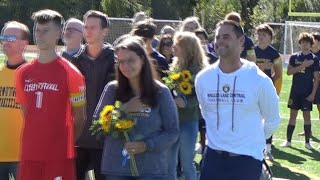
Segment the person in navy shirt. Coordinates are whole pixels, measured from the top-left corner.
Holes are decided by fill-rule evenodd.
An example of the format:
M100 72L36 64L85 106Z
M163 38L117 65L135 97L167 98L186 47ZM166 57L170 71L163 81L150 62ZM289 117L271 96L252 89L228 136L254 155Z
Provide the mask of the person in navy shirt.
M296 120L298 114L298 110L301 110L303 113L304 121L305 143L305 147L308 149L314 149L310 143L311 127L311 122L310 111L312 111L312 103L315 97L316 92L319 82L319 61L317 57L310 51L313 44L314 40L313 36L309 33L304 32L299 35L299 43L301 51L294 54L290 57L289 64L287 70L287 75L293 75L292 84L290 95L288 103L288 108L290 108L290 115L289 122L287 128L287 140L279 146L284 147L290 147L291 143L292 135L295 128Z
M256 61L256 57L254 48L255 48L253 41L246 35L244 35L245 39L244 43L242 49L243 47L240 57L248 60L254 62ZM225 20L231 20L236 22L240 24L241 22L241 17L239 13L235 12L230 12L232 13L228 13L225 17Z
M256 27L256 32L258 39L258 45L255 47L256 61L257 66L269 77L271 78L273 82L275 82L281 78L282 78L282 63L281 58L277 50L273 47L271 45L273 34L273 30L269 25L265 24L260 25ZM266 159L270 160L274 160L274 158L271 153L272 136L266 140L266 144L265 151ZM280 92L280 89L276 87L277 91L278 96ZM272 73L272 68L274 71L273 75Z

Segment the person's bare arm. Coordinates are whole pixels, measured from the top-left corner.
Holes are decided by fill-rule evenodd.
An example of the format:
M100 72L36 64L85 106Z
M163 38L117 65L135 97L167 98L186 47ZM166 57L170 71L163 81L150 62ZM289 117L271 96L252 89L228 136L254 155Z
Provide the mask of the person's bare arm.
M75 142L79 139L83 129L86 119L86 103L82 103L84 104L77 106L73 106L72 108L74 120L74 138Z

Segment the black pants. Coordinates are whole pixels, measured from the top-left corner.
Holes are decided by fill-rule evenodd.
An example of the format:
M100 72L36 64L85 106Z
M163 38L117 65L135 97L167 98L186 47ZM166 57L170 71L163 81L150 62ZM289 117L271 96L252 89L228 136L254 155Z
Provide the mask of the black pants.
M85 180L85 176L88 171L92 169L94 170L95 178L97 180L105 180L104 176L101 173L101 162L103 149L90 149L78 147L76 149L77 154L76 155L76 168L77 180Z
M232 180L236 179L251 180L259 180L262 170L262 161L253 158L253 157L242 155L237 155L222 151L217 151L207 147L204 153L204 158L202 163L202 167L201 171L200 180Z

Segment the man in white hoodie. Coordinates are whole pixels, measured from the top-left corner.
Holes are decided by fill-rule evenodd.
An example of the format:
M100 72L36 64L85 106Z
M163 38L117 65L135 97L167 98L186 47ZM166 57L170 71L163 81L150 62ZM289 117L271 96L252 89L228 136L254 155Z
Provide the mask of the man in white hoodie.
M225 179L239 179L254 180L259 179L262 169L263 150L265 145L265 139L270 137L280 124L280 118L278 106L278 96L271 80L253 63L240 58L241 47L244 42L244 34L243 30L239 24L230 20L224 20L219 23L216 28L215 43L215 48L219 58L218 62L201 71L197 76L195 82L196 91L202 114L207 126L207 147L204 154L200 180Z

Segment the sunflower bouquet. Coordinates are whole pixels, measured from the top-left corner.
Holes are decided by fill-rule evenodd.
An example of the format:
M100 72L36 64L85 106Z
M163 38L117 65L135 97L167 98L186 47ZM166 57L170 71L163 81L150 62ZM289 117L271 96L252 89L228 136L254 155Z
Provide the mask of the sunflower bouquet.
M165 72L169 75L166 77L162 78L164 82L168 87L171 90L175 93L189 96L187 95L192 95L193 93L193 78L191 73L189 70L185 70L179 71L177 69L173 69Z
M101 112L98 120L94 120L90 128L91 134L96 135L98 139L99 138L107 134L114 138L119 138L123 137L124 138L126 142L131 142L130 138L128 134L129 131L133 130L133 129L135 125L135 121L124 113L121 109L120 106L121 106L121 102L120 101L116 101L114 105L106 105ZM134 155L130 155L126 152L125 148L122 153L124 157L125 158L130 159L130 166L131 172L133 176L139 176L139 173L136 164Z

